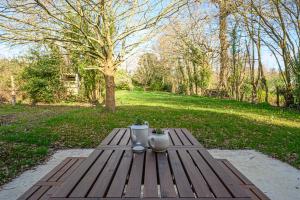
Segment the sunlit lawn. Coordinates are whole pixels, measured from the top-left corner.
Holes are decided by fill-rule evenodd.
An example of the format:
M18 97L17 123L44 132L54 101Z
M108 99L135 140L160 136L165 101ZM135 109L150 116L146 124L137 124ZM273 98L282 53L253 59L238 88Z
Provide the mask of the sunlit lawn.
M266 105L256 105L228 100L222 100L203 97L190 97L157 92L125 91L117 91L118 108L116 113L106 113L102 107L79 107L67 105L61 106L41 106L33 107L22 105L14 107L8 106L0 106L0 115L14 114L15 118L11 125L0 127L0 185L21 171L38 163L45 159L52 149L63 148L71 148L94 147L115 127L126 127L133 122L136 116L140 116L149 122L152 127L184 127L189 129L202 144L208 148L241 149L255 149L287 162L300 169L300 112L276 108Z

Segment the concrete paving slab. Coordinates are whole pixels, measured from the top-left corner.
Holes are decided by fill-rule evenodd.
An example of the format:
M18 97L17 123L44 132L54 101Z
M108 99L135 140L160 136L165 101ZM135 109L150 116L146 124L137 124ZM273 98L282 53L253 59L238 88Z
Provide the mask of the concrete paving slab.
M253 150L223 150L213 149L208 151L216 158L228 159L232 164L246 176L259 188L269 196L272 200L300 200L300 170L296 169L289 165L278 160L269 157L263 154ZM87 157L94 149L71 149L69 150L62 150L55 152L45 164L37 166L36 168L27 171L22 174L9 183L0 188L0 200L14 200L27 190L36 182L50 171L63 160L67 157Z

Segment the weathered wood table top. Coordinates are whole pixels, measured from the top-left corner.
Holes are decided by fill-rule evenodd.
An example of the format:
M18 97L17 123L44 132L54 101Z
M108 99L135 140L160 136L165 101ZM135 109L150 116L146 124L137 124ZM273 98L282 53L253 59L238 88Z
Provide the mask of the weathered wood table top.
M153 199L178 199L195 198L201 200L247 200L251 199L248 193L241 187L237 181L231 177L217 160L213 158L203 146L185 129L170 129L171 144L166 153L154 153L149 148L146 152L137 154L131 151L131 146L129 129L122 128L120 129L114 129L88 158L83 162L79 166L51 197L50 200L77 199L87 199L91 200L102 199L138 199L142 198Z

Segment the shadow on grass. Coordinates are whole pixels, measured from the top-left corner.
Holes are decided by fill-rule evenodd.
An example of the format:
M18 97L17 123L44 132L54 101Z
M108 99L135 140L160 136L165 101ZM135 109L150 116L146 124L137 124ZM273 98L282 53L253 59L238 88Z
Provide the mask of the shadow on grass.
M254 104L247 102L242 102L234 100L228 99L223 99L206 97L196 96L190 96L180 95L163 92L143 92L141 95L141 92L137 92L119 91L121 98L119 99L121 103L126 102L133 102L137 105L163 105L169 107L175 106L187 108L197 108L201 107L203 110L208 109L214 110L218 110L221 112L245 112L261 116L263 117L272 115L274 117L290 120L294 120L300 122L300 112L292 109L275 107L268 104L263 103L259 104Z
M102 107L73 107L62 112L57 111L57 106L48 105L40 108L41 114L46 109L54 110L52 115L37 115L36 121L34 125L28 126L26 120L6 127L0 127L0 142L6 145L11 144L17 145L19 148L12 148L12 152L6 152L5 160L1 155L0 162L0 167L12 168L14 172L4 173L2 182L2 183L27 167L23 166L32 166L45 158L49 148L55 149L60 148L72 148L95 147L104 139L113 128L120 127L126 127L132 123L138 115L149 122L151 127L183 127L189 129L198 140L207 148L240 149L255 149L289 163L295 167L300 168L300 129L292 126L288 126L255 120L227 112L220 112L212 110L199 110L184 108L172 102L166 101L173 107L168 107L153 105L120 105L115 113L106 112ZM18 149L23 149L22 154L18 153ZM31 150L26 153L27 146ZM65 109L64 105L58 108ZM34 159L35 155L38 159Z
M117 111L114 113L105 112L102 108L86 108L66 113L48 120L48 125L53 127L53 131L59 135L60 143L70 147L95 147L114 127L126 127L134 121L138 115L148 121L152 127L181 127L188 128L203 145L209 148L246 149L255 149L282 160L300 168L299 156L300 154L300 129L295 127L272 124L254 120L228 113L221 113L208 111L181 109L170 108L154 106L127 106L123 105L118 107Z

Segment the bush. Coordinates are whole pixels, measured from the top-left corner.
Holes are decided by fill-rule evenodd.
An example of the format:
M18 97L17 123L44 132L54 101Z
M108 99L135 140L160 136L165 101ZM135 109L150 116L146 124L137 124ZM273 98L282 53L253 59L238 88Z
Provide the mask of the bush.
M296 105L297 103L300 107L300 68L299 66L299 71L297 75L295 72L295 86L294 93L296 100Z
M115 85L116 83L116 88L122 90L132 90L133 88L132 80L128 73L125 71L120 69L120 70L117 71L116 76Z
M178 94L185 94L186 92L187 86L185 84L181 84L181 82L178 86Z
M152 83L151 81L150 88L153 92L154 91L162 91L162 83L158 81L153 81Z
M293 79L294 85L293 94L295 97L295 104L298 104L297 108L298 107L300 107L300 52L297 57L294 59L293 59L291 64L293 71L292 69L293 75Z
M51 53L49 54L42 54L38 51L34 51L31 56L33 61L29 66L25 67L21 75L22 85L21 89L26 92L32 103L32 104L36 104L38 102L42 102L49 103L59 99L64 89L60 81L60 59L56 56Z
M172 85L170 84L164 83L162 86L162 90L166 92L171 92L172 90Z
M3 93L0 91L0 104L4 103L9 101L9 98L7 94Z

